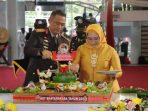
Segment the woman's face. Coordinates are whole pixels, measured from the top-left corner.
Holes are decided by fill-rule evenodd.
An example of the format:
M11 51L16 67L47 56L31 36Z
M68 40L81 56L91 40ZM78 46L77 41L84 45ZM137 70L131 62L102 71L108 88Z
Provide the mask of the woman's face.
M90 32L88 32L87 35L87 39L86 39L88 44L89 44L93 47L94 47L98 46L99 42L99 36L96 32L92 31Z

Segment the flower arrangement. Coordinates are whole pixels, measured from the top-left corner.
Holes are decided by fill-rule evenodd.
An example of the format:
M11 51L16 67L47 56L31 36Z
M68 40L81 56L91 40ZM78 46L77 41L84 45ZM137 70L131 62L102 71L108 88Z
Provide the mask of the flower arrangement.
M53 78L53 82L60 83L64 83L75 82L76 81L76 77L69 69L69 65L65 64L59 64L59 72L57 72Z
M0 93L11 93L15 90L12 90L0 87Z
M146 100L148 97L148 91L144 89L140 88L135 88L131 86L132 87L126 88L128 87L124 87L120 89L119 93L130 93L128 94L133 93L137 94L138 99L139 98L143 98L141 99Z
M9 103L5 104L3 100L0 99L0 111L16 111L16 105L12 103Z
M67 73L69 70L69 66L65 64L61 65L60 64L59 71L59 72L63 73Z
M109 103L104 104L100 107L94 107L96 108L92 107L88 108L88 111L143 111L142 107L143 103L142 99L138 98L131 98L133 99L120 100L116 101L112 101Z

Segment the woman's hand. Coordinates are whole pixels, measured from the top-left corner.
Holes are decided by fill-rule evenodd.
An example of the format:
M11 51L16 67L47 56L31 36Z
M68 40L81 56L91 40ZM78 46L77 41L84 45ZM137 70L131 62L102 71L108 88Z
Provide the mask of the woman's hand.
M77 73L79 69L79 64L73 64L71 65L70 66L70 70L75 73Z

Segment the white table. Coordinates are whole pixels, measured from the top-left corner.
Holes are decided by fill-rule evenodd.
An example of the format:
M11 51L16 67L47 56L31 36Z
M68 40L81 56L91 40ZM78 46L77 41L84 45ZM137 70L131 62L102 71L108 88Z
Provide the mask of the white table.
M97 104L17 104L17 111L87 111L88 109L88 107L93 106L97 106Z

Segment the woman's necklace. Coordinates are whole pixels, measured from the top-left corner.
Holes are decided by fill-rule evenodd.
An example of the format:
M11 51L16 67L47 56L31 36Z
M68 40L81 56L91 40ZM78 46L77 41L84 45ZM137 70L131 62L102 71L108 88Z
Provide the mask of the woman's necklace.
M93 52L95 51L92 51L91 56L91 64L94 69L96 66L98 55L97 56L97 51Z

